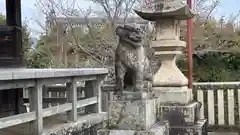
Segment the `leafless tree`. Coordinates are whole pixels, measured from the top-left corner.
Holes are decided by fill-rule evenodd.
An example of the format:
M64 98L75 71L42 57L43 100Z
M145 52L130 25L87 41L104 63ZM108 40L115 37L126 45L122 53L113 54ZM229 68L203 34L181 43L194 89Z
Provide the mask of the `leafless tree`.
M90 15L100 13L100 11L94 11L90 6L89 8L84 10L78 6L75 0L69 1L71 0L60 0L56 1L50 0L38 0L38 1L36 5L44 15L51 19L51 22L54 22L56 26L57 20L57 16L61 16L65 18L68 22L68 26L71 30L66 32L67 37L60 37L65 39L67 39L67 44L71 46L72 46L75 52L80 49L82 51L95 60L104 65L104 60L101 59L104 57L98 56L105 54L105 57L109 57L108 55L106 56L106 51L101 54L97 53L91 48L95 45L85 44L83 43L85 42L79 41L78 34L76 34L76 28L73 28L73 25L72 18L78 18L80 17L85 19L85 26L87 27L89 36L97 42L95 47L98 49L102 47L102 50L109 50L110 48L110 53L114 52L113 51L113 48L109 47L106 48L106 44L105 40L100 37L96 36L99 34L94 34L95 31L92 31L94 26L89 22L88 18ZM104 14L108 15L110 15L105 18L111 23L114 24L114 20L125 13L126 14L125 18L127 18L127 16L126 12L130 10L129 6L126 2L126 0L122 0L122 3L121 1L117 1L114 13L111 11L113 7L109 7L110 3L106 3L106 4L108 8ZM63 53L64 49L60 49L60 53ZM126 6L123 10L122 8L125 3ZM95 1L95 4L97 4L97 1ZM61 48L65 48L63 46L63 44ZM42 26L44 25L39 25ZM67 28L62 28L65 29Z
M114 23L114 21L120 17L124 18L125 21L129 16L133 15L132 8L133 10L133 7L139 4L140 4L141 0L89 0L91 1L97 5L99 5L101 9L93 11L98 15L105 16L113 25Z
M96 41L98 45L98 48L104 48L104 44L108 44L106 40L98 36L98 34L94 34L93 27L94 27L89 20L89 16L96 15L105 18L109 21L112 27L113 31L117 20L120 18L125 21L128 17L133 15L132 9L143 4L148 4L149 0L86 0L84 1L93 3L93 8L92 6L83 9L79 5L76 0L38 0L36 5L44 15L50 17L54 23L54 16L61 16L67 18L68 22L70 29L74 29L72 26L71 18L80 18L78 17L84 18L86 22L85 25L89 31L88 33L90 37ZM69 44L74 48L81 50L92 58L104 65L104 61L100 59L100 55L104 56L105 52L101 54L96 53L92 48L94 48L93 45L89 45L85 46L85 45L81 40L80 42L77 34L76 36L76 29L75 32L70 30L68 34L67 43ZM198 16L207 20L211 19L215 10L219 4L219 0L195 0L194 2L193 9L197 12ZM114 48L109 46L110 53L114 52ZM236 16L233 17L235 21ZM43 24L42 27L46 28ZM111 35L113 34L108 34Z
M212 17L213 13L217 8L220 3L220 1L218 0L194 0L193 7L194 11L198 14L197 15L206 19L210 19Z

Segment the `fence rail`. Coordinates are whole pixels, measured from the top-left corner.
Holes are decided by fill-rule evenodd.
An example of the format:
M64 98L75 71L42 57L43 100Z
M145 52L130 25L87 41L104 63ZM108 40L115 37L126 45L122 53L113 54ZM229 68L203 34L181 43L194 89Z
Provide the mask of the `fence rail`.
M209 126L208 130L211 131L228 131L240 132L240 82L218 82L210 83L212 82L207 82L205 83L194 83L193 93L194 97L194 99L200 102L201 102L202 106L200 110L201 119L202 118L207 118ZM102 99L103 109L106 111L108 107L108 102L112 100L114 98L113 93L114 86L107 86L102 89L103 94Z
M193 94L194 92L194 98L202 103L201 112L200 111L201 118L207 118L209 125L209 131L235 131L239 132L240 120L240 82L217 82L213 83L208 82L204 83L194 83ZM48 98L46 98L42 101L51 101L55 101L58 103L66 101L66 97L56 98L60 95L65 95L66 89L62 86L56 86L54 87L48 87ZM101 94L102 99L101 104L102 102L102 110L107 112L108 108L108 102L114 99L114 94L113 96L115 85L103 85L102 88L102 96ZM78 98L80 99L83 94L84 96L84 86L76 88L78 89ZM50 97L51 94L57 96L55 97Z
M210 83L206 82L208 83L194 83L194 93L195 99L196 99L202 103L201 111L200 113L202 118L204 117L208 119L209 126L209 130L214 130L231 131L229 130L238 131L239 133L240 119L240 82L220 82Z
M57 70L50 70L52 71L44 70L46 71L38 70L14 71L9 71L9 75L12 77L7 76L8 74L0 72L0 90L6 90L14 88L29 88L27 92L28 99L30 108L29 112L11 116L0 118L0 129L21 124L28 122L32 122L32 134L37 135L41 135L43 132L43 118L62 113L67 111L68 120L73 122L77 120L77 108L85 107L85 114L94 113L101 113L101 83L107 74L107 70L105 69L94 70L88 69L81 70L79 69L67 69L69 70L61 69ZM64 101L68 101L56 106L47 106L43 107L43 101L44 89L48 86L54 84L66 84L66 91ZM78 82L85 82L84 97L78 100L77 96L77 92ZM2 75L9 77L10 78L2 78L1 79ZM89 72L89 74L86 73Z

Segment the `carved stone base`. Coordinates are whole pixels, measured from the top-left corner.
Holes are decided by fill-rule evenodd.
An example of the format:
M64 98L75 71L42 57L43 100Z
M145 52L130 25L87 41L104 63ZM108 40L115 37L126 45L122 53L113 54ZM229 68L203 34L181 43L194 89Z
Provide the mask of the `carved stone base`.
M171 126L169 131L169 135L205 135L209 134L207 132L207 120L198 120L195 125L191 126Z
M187 105L161 105L157 106L157 119L160 120L168 120L170 126L179 125L194 125L200 117L200 113L199 115L201 105L200 104L199 102L195 102Z
M122 130L106 129L102 129L98 130L97 135L169 135L169 128L168 123L163 123L165 124L159 123L156 124L151 128L147 130L139 130L141 131L135 130Z
M127 130L144 130L148 129L153 126L156 122L156 120L155 99L143 99L141 100L132 100L118 101L114 101L110 102L108 117L109 117L108 122L108 126L110 129Z
M153 92L156 97L158 97L158 102L162 104L187 104L192 101L192 90L187 88L186 86L182 87L153 87Z
M123 91L120 96L118 95L119 97L116 96L114 99L126 101L124 100L137 100L148 99L153 97L153 92L135 92L127 91Z

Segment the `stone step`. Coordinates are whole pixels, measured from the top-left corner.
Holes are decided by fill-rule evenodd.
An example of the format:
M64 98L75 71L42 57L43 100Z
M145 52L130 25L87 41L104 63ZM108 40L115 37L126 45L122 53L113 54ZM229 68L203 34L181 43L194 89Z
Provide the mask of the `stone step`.
M170 126L169 131L169 135L205 135L209 134L207 132L207 120L205 119L201 119L203 120L198 120L195 125L189 126Z
M160 122L156 124L149 129L147 130L122 130L118 129L120 130L114 129L101 129L97 131L97 135L169 135L169 124L167 122L163 123L164 122Z
M200 117L199 111L200 113L201 104L198 102L194 102L186 105L176 105L172 104L168 105L158 105L156 111L157 109L157 120L168 120L170 125L170 126L179 125L194 125Z

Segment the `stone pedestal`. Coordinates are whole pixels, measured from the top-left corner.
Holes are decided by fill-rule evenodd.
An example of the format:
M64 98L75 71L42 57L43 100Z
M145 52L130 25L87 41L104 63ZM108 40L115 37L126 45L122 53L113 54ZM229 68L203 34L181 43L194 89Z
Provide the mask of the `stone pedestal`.
M167 121L156 121L157 116L155 115L157 114L156 107L156 99L154 98L153 97L151 93L137 92L130 92L124 91L120 98L109 103L108 118L105 128L98 131L98 135L169 135L169 125Z
M190 88L189 90L187 86L182 86L184 87L154 87L152 88L155 96L158 97L158 102L162 104L187 104L193 100L192 91Z
M200 112L201 104L198 102L193 102L191 101L187 103L186 101L182 102L184 98L178 100L178 102L163 102L161 101L164 101L159 98L156 103L157 107L157 121L160 120L165 120L169 122L169 128L170 126L169 133L171 135L204 135L207 133L206 126L206 121L208 120L200 120ZM176 97L177 99L177 93L174 98L170 98L174 101ZM173 95L173 93L169 92L169 95Z
M198 102L192 102L194 103L190 103L187 105L177 105L165 104L161 105L161 103L158 107L157 114L157 120L161 120L163 119L168 120L169 124L173 126L178 125L183 125L181 126L189 125L193 125L199 120L200 116L200 113L199 115L201 104Z
M114 98L117 99L118 97L118 101L125 101L138 100L147 99L151 99L153 97L154 93L152 92L146 92L144 91L140 92L124 91L123 91L120 96L116 96L116 94Z
M134 130L145 130L151 128L156 122L156 118L155 103L154 99L141 99L143 100L138 100L112 101L110 104L108 115L109 115L108 121L109 119L108 126L109 128L114 129Z
M207 120L203 119L204 120L198 120L194 125L184 126L171 126L169 132L170 135L206 135L208 134L207 129Z
M169 127L167 122L165 123L159 123L161 122L157 123L147 130L125 130L121 129L123 130L109 129L104 129L98 130L98 135L169 135Z

